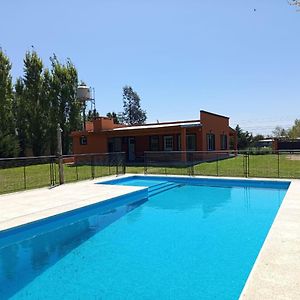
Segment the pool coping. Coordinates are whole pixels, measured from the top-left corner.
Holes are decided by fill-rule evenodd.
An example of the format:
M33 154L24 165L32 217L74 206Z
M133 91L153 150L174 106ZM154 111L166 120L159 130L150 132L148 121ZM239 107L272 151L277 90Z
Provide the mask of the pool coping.
M57 215L78 209L117 197L126 195L146 188L141 187L137 187L97 184L108 180L113 179L135 176L148 177L146 176L169 177L178 177L208 179L214 179L274 181L287 181L291 182L290 186L283 200L269 232L261 249L240 296L240 300L249 299L300 299L300 184L300 180L296 179L260 178L221 177L205 176L167 175L159 175L127 174L118 177L114 176L103 177L79 182L64 184L53 189L43 188L0 195L0 212L3 211L2 215L6 213L1 204L1 201L13 199L22 206L22 201L34 196L36 197L54 194L54 197L61 193L69 197L76 190L81 192L73 197L77 198L73 201L42 210L38 210L28 214L24 214L4 221L0 218L0 232ZM91 190L93 192L91 197L82 197ZM32 201L40 200L38 198Z
M42 188L0 195L0 235L5 232L19 227L23 227L29 224L40 221L69 212L73 211L99 203L111 200L119 197L128 196L134 193L143 192L140 197L147 197L148 189L144 187L116 186L96 184L100 181L104 180L104 176L93 180L88 180L61 185L54 188ZM112 179L117 176L107 176L106 179L111 178Z

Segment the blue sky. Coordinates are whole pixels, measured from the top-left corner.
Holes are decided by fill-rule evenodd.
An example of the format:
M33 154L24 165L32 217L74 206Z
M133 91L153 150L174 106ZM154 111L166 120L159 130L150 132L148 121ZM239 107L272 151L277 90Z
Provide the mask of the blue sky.
M51 54L55 53L62 61L69 57L79 70L79 77L95 89L97 108L103 116L109 111L122 111L122 87L129 84L140 95L142 107L147 110L148 122L181 120L198 118L201 109L231 116L231 125L240 124L242 128L258 133L268 134L277 124L288 128L296 118L300 118L299 102L300 98L300 12L288 5L286 0L250 0L246 1L230 0L125 0L88 0L84 1L70 0L33 1L11 0L1 2L0 35L0 45L11 59L14 77L22 75L24 53L33 46L48 67Z

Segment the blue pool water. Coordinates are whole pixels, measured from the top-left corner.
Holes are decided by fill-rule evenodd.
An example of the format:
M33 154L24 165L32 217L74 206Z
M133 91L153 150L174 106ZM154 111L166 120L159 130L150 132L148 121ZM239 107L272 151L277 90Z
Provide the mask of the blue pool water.
M288 187L288 183L252 182L245 187L238 181L215 181L208 185L205 181L182 179L146 178L134 177L106 183L149 187L149 198L124 200L110 204L101 204L90 209L61 217L49 222L13 232L0 235L0 298L26 299L238 299L239 295L272 223Z

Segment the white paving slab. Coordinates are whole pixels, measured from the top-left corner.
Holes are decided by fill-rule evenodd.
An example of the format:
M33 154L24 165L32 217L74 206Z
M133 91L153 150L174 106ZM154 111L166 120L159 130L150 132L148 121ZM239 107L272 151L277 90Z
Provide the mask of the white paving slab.
M134 187L115 185L108 185L94 184L97 182L103 181L103 178L66 184L49 189L50 188L43 188L2 195L0 197L0 231L25 224L31 222L62 213L71 210L92 204L132 192L145 189L141 187ZM110 179L108 176L105 180Z

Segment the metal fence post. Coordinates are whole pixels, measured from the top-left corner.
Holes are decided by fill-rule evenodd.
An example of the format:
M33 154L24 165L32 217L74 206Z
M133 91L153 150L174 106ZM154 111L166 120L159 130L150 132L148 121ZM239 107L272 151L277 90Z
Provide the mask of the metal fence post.
M93 180L95 177L94 161L94 157L92 154L90 159L91 169L91 176Z
M219 156L217 152L217 159L216 163L217 167L217 176L219 176L219 165L218 160L219 162Z
M280 175L280 154L278 150L277 151L277 156L278 160L277 158L277 164L278 174L277 174L279 179Z
M147 175L147 154L148 153L144 152L144 174Z
M26 189L26 166L24 165L23 171L24 185L24 189Z
M250 175L250 155L248 151L247 153L247 159L246 163L247 175L247 179Z
M58 124L57 129L57 146L58 146L57 150L59 166L59 180L60 184L63 184L64 182L64 172L63 165L62 148L62 136L61 138L62 129L60 128L60 124Z

